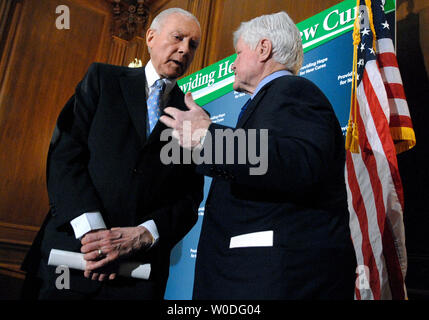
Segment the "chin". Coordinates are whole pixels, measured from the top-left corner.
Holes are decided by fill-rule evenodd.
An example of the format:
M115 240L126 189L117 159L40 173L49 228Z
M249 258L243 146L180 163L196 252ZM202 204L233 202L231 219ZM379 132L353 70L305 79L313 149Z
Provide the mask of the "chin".
M235 90L237 92L243 92L243 89L237 84L233 83L233 90Z
M176 79L180 77L185 73L180 71L174 70L175 71L171 70L169 70L163 74L167 78L172 79Z

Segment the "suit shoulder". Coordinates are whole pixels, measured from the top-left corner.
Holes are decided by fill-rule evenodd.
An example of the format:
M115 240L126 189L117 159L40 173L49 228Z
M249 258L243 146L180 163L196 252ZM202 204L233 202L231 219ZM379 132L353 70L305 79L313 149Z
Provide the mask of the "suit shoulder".
M329 103L328 99L319 87L310 80L300 76L292 75L287 75L289 76L280 77L274 80L272 85L269 89L275 94L279 94L283 93L288 96L294 96L301 97L305 98L305 97L313 99L313 98L325 100Z
M285 86L294 88L295 87L300 87L316 89L320 90L312 81L306 78L300 76L294 75L288 75L286 76L280 77L274 80L273 83L274 86L281 86L281 87Z
M108 75L109 76L119 76L138 75L142 73L144 73L144 67L138 68L131 68L124 66L120 66L103 63L97 62L95 62L90 65L88 69L88 73L93 73L97 72L100 76Z

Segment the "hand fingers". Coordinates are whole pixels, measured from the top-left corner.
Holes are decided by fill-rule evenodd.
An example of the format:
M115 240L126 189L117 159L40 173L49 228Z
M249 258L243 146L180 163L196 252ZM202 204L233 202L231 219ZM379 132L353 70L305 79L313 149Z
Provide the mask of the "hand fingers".
M103 230L105 231L95 233L87 234L81 241L82 245L81 250L82 253L87 253L91 251L95 251L101 248L102 246L109 247L109 244L113 241L122 238L121 232L117 231L107 230Z
M104 252L102 248L99 249L95 250L93 250L88 252L83 256L85 260L90 261L101 260L99 259L104 258L107 253L105 249Z
M88 233L82 238L81 243L83 245L93 242L98 241L107 237L112 236L112 231L110 230L104 230L103 228L103 230L91 232Z
M93 273L90 271L85 270L84 275L87 278L89 278L94 281L98 281L113 280L116 278L116 273L100 273L102 274L97 273Z
M167 107L162 111L167 114L174 119L178 119L176 118L178 117L180 113L182 113L184 112L176 108L172 107Z
M191 109L199 108L199 107L195 102L194 100L191 92L187 92L189 93L186 93L184 100L185 103L188 108L188 109L193 110Z
M106 230L99 230L101 231L96 231L87 233L82 239L81 242L83 245L88 243L96 241L102 238L102 234L100 234Z
M109 255L104 258L100 260L96 261L90 260L92 261L87 261L86 268L86 270L93 271L97 269L99 269L107 265L116 259L109 256Z
M180 141L180 135L179 131L175 130L173 130L172 133L172 137L175 139Z
M101 242L97 241L99 242L92 242L88 244L82 246L81 248L81 252L85 254L87 253L91 253L93 252L98 253L98 250L101 246ZM94 260L97 257L93 257Z
M84 272L84 276L89 279L96 281L114 280L116 278L118 265L115 263L111 264L108 266L102 268L92 269L96 266L93 262L89 262L86 264L86 268Z
M162 115L159 120L166 125L166 126L174 129L176 127L177 123L177 121L172 118L171 118L168 116Z

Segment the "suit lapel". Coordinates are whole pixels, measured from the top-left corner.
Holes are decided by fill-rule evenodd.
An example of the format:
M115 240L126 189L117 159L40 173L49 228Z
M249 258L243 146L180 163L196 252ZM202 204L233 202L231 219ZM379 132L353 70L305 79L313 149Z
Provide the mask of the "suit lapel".
M121 87L128 110L134 126L140 138L141 138L142 146L149 144L154 141L159 140L159 137L162 131L167 128L162 122L158 121L149 137L146 136L147 110L147 105L146 100L147 100L145 87L146 83L146 79L144 71L144 68L141 68L142 72L136 75L121 77L120 81ZM177 84L175 86L169 95L169 98L164 107L173 106L182 110L186 109L184 102L180 103L183 99L183 95L181 95L181 91Z
M276 79L274 79L263 86L257 94L252 100L245 111L240 119L237 124L236 127L237 128L243 127L249 119L252 114L260 104L260 102L264 96L266 92L267 88L269 88Z
M123 94L128 110L131 119L136 130L138 134L141 139L143 145L146 141L146 122L147 112L146 97L145 86L146 80L144 70L142 67L142 72L136 75L130 76L125 76L120 78L120 83Z
M258 106L260 101L264 95L265 94L265 90L261 90L251 101L247 107L247 108L238 122L236 126L236 128L238 128L243 127L248 120L252 114L256 109Z
M184 96L181 90L178 86L177 83L169 95L169 98L165 106L165 107L172 106L177 108L181 110L188 110L184 102Z

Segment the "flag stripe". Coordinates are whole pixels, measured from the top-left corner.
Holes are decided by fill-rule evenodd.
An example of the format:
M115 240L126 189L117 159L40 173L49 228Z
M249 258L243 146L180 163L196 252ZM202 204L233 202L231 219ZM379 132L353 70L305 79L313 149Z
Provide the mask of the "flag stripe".
M398 68L398 65L396 57L394 53L381 53L383 54L378 54L377 59L380 68L389 67L394 67Z
M381 106L376 98L374 98L368 106L372 115L372 119L378 119L375 122L378 135L373 135L373 138L379 137L381 146L384 152L381 158L376 155L368 157L368 159L363 162L368 163L367 168L370 172L370 176L373 194L376 199L376 210L380 231L382 235L383 255L385 259L388 275L389 283L394 283L394 286L390 285L390 290L393 298L403 297L402 286L403 281L399 262L391 233L390 226L386 221L386 212L389 213L392 209L388 203L390 196L397 200L402 204L404 199L401 199L402 191L397 164L396 154L391 136L383 133L390 132L387 129L388 125L381 110ZM361 84L363 83L366 97L375 97L373 89L372 84L365 71L364 78ZM379 172L372 171L377 167L383 168L385 172L379 169ZM397 280L400 280L401 286L398 292ZM362 140L367 139L363 135ZM382 184L379 179L383 180ZM389 186L393 184L393 188ZM370 121L365 124L368 125Z
M404 99L395 98L393 99L389 99L389 105L391 112L390 120L391 118L392 120L392 116L403 116L404 118L408 118L409 123L411 124L411 122L407 101Z
M345 179L347 186L347 197L354 200L348 202L348 206L350 214L350 219L349 223L351 230L353 244L356 252L357 266L356 272L361 271L358 266L368 266L368 262L365 263L364 258L370 256L367 254L364 255L363 248L363 236L359 229L360 223L356 211L359 207L357 203L363 204L363 202L357 181L353 164L353 160L351 160L352 154L348 151L346 155L347 158L345 172ZM363 298L371 300L374 299L371 287L368 283L368 288L363 288L361 284L367 284L368 279L364 273L365 278L362 279L362 274L358 274L358 278L356 280L355 295L355 299L360 300ZM366 240L369 245L369 235L367 231L367 236ZM370 255L374 256L371 249ZM353 189L353 193L352 195L351 189ZM360 291L360 290L362 290L362 296ZM351 176L348 175L349 171ZM355 197L352 197L354 193Z
M365 176L360 183L363 191L362 196L368 212L368 220L371 221L370 236L371 242L374 252L376 264L370 268L370 272L374 274L376 268L379 275L380 288L377 293L374 293L374 299L379 299L390 295L389 289L383 282L387 281L388 277L383 254L383 249L382 236L384 227L385 211L385 206L383 200L383 186L386 182L387 171L385 166L382 147L379 139L377 133L376 123L374 123L371 113L363 112L367 110L370 111L368 104L374 103L366 99L377 100L376 94L368 92L372 87L367 82L369 81L365 71L364 79L358 89L358 99L361 113L357 115L357 119L359 130L359 142L361 150L361 158L357 159L360 161L356 166L360 174ZM366 97L362 92L367 91ZM379 110L382 118L384 114ZM384 179L382 183L380 177Z
M401 268L394 244L394 237L393 237L391 228L388 224L384 230L383 237L383 244L384 254L386 258L387 269L389 270L389 276L388 278L392 296L392 299L397 300L403 300L405 297L404 289L403 287L404 279L401 270Z
M394 53L395 55L395 51L392 39L388 38L379 38L377 41L377 47L378 53Z
M413 128L411 120L409 116L393 115L391 115L390 118L390 127L402 127Z
M386 66L380 69L380 70L383 80L383 82L395 83L402 84L402 81L399 70L397 67Z
M348 186L351 191L352 197L352 204L353 212L356 216L359 226L355 224L351 225L352 233L355 237L356 233L352 230L358 227L360 232L357 232L362 239L360 250L355 251L361 251L362 255L358 255L358 264L366 266L369 268L369 275L370 277L369 282L372 293L362 291L362 295L369 295L379 297L380 285L378 271L373 251L371 246L370 237L368 230L368 220L364 200L360 191L360 184L356 175L354 166L355 162L353 159L357 155L352 155L349 151L347 154L348 161L346 161L348 176ZM356 247L356 243L353 236L354 244ZM359 160L355 163L358 164Z
M388 98L391 99L397 98L402 99L406 99L404 90L402 84L394 83L385 83L385 87Z
M371 102L369 102L369 108L371 112L373 119L376 119L375 123L377 130L377 135L381 141L381 146L383 149L384 154L387 159L387 163L389 167L392 178L395 186L395 190L399 198L401 206L403 207L402 189L399 174L396 155L396 151L394 147L393 141L390 135L390 131L388 127L388 124L383 117L384 113L379 112L382 110L379 100L375 99L371 99ZM370 80L367 73L364 71L364 84L366 97L372 97L374 92L373 79Z

